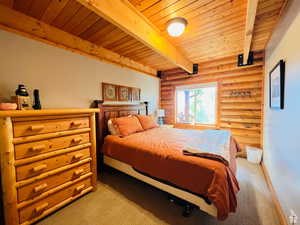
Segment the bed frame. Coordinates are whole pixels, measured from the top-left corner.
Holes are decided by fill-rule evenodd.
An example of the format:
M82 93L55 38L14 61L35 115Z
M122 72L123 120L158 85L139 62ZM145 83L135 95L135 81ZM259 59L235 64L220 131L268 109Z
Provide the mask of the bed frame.
M159 181L148 176L142 174L133 169L130 165L127 164L107 156L103 155L104 164L109 166L153 186L170 194L184 200L197 206L203 211L217 218L217 211L216 207L212 204L208 204L204 199L196 195L191 193L167 184ZM139 104L132 104L128 105L122 104L106 104L102 101L94 101L100 110L98 118L97 136L98 146L99 152L101 148L105 137L109 133L107 125L107 121L111 118L115 118L129 115L144 114L148 115L148 103L144 102ZM191 212L192 209L191 204L184 204L184 208L183 215L188 216Z

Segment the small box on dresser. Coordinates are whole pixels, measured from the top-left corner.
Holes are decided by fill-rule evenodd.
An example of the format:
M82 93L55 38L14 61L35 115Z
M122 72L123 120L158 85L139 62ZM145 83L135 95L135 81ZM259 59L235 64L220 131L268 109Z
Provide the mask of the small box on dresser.
M4 211L5 225L23 225L31 224L60 208L88 192L96 189L97 174L96 163L95 113L99 110L95 109L61 109L57 110L0 111L0 154L2 190L2 198Z

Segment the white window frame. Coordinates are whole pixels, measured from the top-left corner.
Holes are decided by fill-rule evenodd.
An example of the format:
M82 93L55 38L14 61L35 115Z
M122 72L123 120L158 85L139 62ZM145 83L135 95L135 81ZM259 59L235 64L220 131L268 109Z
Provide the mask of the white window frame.
M207 82L209 83L204 83L188 85L176 86L175 91L175 120L176 124L183 124L197 126L203 126L216 127L218 123L218 86L218 82ZM208 87L214 87L216 88L215 103L215 120L213 124L197 123L181 123L177 121L177 98L178 91L182 90L191 89L206 88Z

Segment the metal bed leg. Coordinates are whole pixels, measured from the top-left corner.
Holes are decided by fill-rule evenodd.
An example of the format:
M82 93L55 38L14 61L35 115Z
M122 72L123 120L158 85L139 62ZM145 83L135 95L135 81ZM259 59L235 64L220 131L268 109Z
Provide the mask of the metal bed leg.
M173 203L177 204L183 207L182 216L187 217L189 217L190 216L192 212L195 207L194 205L186 201L176 197L169 194L168 197L169 201Z

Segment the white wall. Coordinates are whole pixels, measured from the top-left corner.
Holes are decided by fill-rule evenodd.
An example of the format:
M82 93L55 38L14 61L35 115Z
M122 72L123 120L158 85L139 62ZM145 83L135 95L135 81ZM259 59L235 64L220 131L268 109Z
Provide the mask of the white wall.
M267 47L266 54L265 95L265 101L264 138L264 161L269 173L276 192L287 217L290 213L290 209L293 209L300 218L300 7L299 0L295 0L290 3L284 16ZM286 60L285 97L284 110L271 110L269 107L269 71L278 63L280 59Z
M105 82L141 88L141 95L142 101L150 101L151 112L157 107L159 99L159 79L144 74L103 62L42 43L0 30L0 98L9 99L13 95L17 85L21 83L26 85L31 91L34 89L40 89L41 103L44 108L87 108L94 99L102 99L101 82Z

